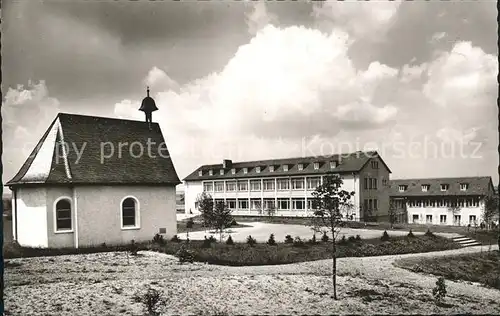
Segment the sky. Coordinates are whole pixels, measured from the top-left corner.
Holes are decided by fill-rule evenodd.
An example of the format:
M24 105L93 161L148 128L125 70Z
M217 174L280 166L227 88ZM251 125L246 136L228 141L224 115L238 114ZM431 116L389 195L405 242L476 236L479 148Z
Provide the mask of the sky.
M490 176L498 183L497 82L498 67L496 1L404 2L399 1L285 2L214 1L210 2L90 1L11 1L2 2L2 77L3 183L12 178L55 117L60 112L143 120L145 115L138 110L148 84L159 110L153 113L153 120L160 125L179 177L184 178L202 164L221 163L223 158L237 161L322 155L377 149L392 171L391 178L474 176Z

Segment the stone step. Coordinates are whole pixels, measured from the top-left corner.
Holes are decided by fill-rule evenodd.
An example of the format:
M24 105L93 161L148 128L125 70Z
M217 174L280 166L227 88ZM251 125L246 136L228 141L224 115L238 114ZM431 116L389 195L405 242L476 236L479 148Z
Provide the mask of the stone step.
M453 238L453 241L460 242L462 241L473 240L473 239L466 237L462 237L458 238Z
M452 237L451 239L456 242L463 247L479 246L482 245L481 243L471 238L464 236L460 236L456 237Z
M473 240L467 240L469 241L465 241L457 242L462 245L466 245L475 243L479 243L477 241Z

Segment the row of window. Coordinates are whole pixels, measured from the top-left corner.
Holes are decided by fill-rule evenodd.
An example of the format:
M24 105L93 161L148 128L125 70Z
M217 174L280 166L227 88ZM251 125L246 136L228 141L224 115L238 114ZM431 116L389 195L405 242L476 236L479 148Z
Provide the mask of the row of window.
M264 198L263 200L259 199L214 199L214 203L222 202L226 203L228 208L234 210L266 210L270 209L285 210L306 210L306 203L305 198L284 198L270 199ZM312 200L307 200L307 210L313 210L313 205Z
M480 204L480 198L472 198L450 199L435 199L413 200L409 200L407 204L411 207L478 207Z
M54 208L55 220L55 232L73 232L73 217L72 200L68 197L63 197L56 200ZM134 197L126 197L121 201L120 206L121 227L124 229L139 228L139 201Z
M428 192L430 189L430 184L422 184L421 187L421 191L424 192ZM463 191L467 191L469 187L469 184L467 183L460 183L460 190ZM407 191L408 187L408 185L400 185L399 184L398 189L400 192L404 192ZM448 191L449 189L449 184L440 184L440 190L443 191Z
M219 181L211 182L213 181L203 182L203 191L208 192L224 192L247 191L262 191L289 190L303 190L307 188L309 190L314 190L321 184L321 177L308 177L306 181L304 178L278 179L249 180L229 181Z
M461 215L454 215L453 218L453 223L456 225L460 225L461 221ZM469 223L472 225L477 225L477 219L475 215L470 215L469 218ZM426 215L425 218L425 222L429 224L433 224L433 215ZM447 222L447 215L439 215L440 223L441 224L446 224ZM417 213L412 216L413 223L419 223L420 217Z
M256 173L260 173L262 171L267 167L269 172L274 172L276 169L274 165L269 165L271 166L258 166L254 167ZM338 162L336 161L331 161L330 164L330 169L334 169L338 166ZM319 170L320 166L320 162L314 162L313 165L314 170ZM301 164L297 164L297 168L300 172L301 171L303 170L306 164L299 163ZM282 170L286 172L288 171L291 165L285 164L283 165L282 166ZM242 169L244 174L246 174L250 171L248 167L243 167L245 168L240 168ZM224 169L219 169L219 173L220 175L224 175L225 173L225 169L223 168ZM235 167L231 169L231 174L235 175L237 171ZM211 168L208 172L209 176L213 176L214 172ZM199 170L198 172L199 176L203 176L203 170ZM377 167L378 169L378 164Z

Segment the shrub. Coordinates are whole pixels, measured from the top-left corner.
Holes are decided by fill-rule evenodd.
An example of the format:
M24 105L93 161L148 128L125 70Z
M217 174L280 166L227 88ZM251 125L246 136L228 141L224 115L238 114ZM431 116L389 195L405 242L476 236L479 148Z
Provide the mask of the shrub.
M413 233L411 229L410 230L407 236L407 237L411 238L415 238L415 235Z
M210 239L206 239L208 238L205 236L202 244L202 248L210 248L212 243Z
M231 236L229 236L226 241L226 244L229 245L234 245L234 242Z
M132 241L131 239L131 244L129 245L129 249L128 249L131 255L136 256L137 256L139 248L133 239Z
M188 250L183 244L180 249L177 251L176 255L179 259L179 262L181 263L190 262L188 263L193 263L194 259L194 255L192 251Z
M356 238L353 236L349 236L348 238L348 242L351 243L352 243L356 242Z
M274 234L270 234L270 236L267 242L268 245L276 245L276 240L275 242Z
M295 239L293 241L293 246L296 247L304 247L305 245L305 244L300 237L295 237Z
M250 234L247 238L247 242L246 240L247 244L248 244L253 247L257 242Z
M322 238L320 239L324 242L328 242L329 241L329 237L326 232L323 232Z
M341 239L338 243L342 245L343 245L347 244L347 240L344 234Z
M292 237L290 236L292 235L286 235L285 238L285 243L288 244L292 244L294 241Z
M361 241L362 240L360 236L361 235L356 235L355 240L357 241Z
M171 239L172 242L180 242L181 241L177 235L174 235Z
M212 243L217 243L217 239L212 235L207 239Z
M192 218L189 218L186 224L186 228L193 228L194 224L194 222Z
M157 233L158 234L155 234L153 238L153 242L154 244L163 245L165 242L163 235L161 235Z
M431 229L428 229L425 234L425 236L432 237L436 236L429 230Z
M230 222L230 227L237 226L238 224L235 219L232 219L231 224Z
M308 241L308 243L313 245L316 244L317 244L317 242L316 235L312 235L314 236Z
M436 303L441 303L447 293L446 288L445 280L443 277L439 277L437 281L436 282L436 286L437 287L433 288L432 292L435 299Z
M166 304L166 300L164 298L161 292L153 288L148 287L146 291L142 294L136 293L134 299L137 302L143 304L144 309L147 313L149 315L155 316L160 315L160 309Z
M389 241L390 239L390 238L386 230L385 229L381 238L381 241Z

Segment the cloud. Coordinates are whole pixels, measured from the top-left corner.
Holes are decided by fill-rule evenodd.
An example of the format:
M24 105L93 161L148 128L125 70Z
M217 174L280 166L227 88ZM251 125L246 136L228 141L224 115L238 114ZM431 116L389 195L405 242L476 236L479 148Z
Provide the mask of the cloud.
M394 1L373 1L369 2L361 1L339 1L329 0L318 3L314 8L313 14L319 21L326 22L330 25L348 32L352 37L357 39L384 40L387 32L393 25L401 2L400 0Z
M21 125L26 124L30 126L37 124L32 124L53 115L54 118L57 113L59 108L59 103L58 99L49 96L48 90L45 81L43 79L37 83L29 82L27 86L19 85L15 89L9 88L2 103L2 116L5 124ZM26 118L35 119L36 117L36 121L26 122Z
M4 150L2 159L5 166L4 181L8 181L21 166L34 148L41 137L49 125L59 112L60 104L58 99L50 96L45 81L42 80L37 83L33 82L29 82L26 86L22 85L18 85L15 89L9 88L2 103L3 133Z
M431 43L437 42L446 37L446 32L438 32L434 34L431 39Z
M157 89L162 91L169 90L169 89L174 90L178 89L178 83L167 75L167 73L155 66L148 73L145 79L145 84L149 86L153 89Z
M336 134L339 127L362 129L383 125L391 121L398 110L376 96L382 90L393 89L399 71L375 61L365 70L356 69L347 54L350 42L349 37L345 32L334 30L327 34L314 29L299 27L278 28L268 24L248 44L242 45L222 70L180 87L178 91L167 89L156 94L156 101L160 108L168 109L166 120L170 127L182 122L200 133L209 133L215 137L222 137L229 131L236 135L254 134L258 137L296 137L317 134ZM167 74L154 67L145 80L155 81L151 78L163 78ZM130 104L125 100L118 108ZM365 101L359 103L360 97Z
M267 7L265 2L260 1L258 2L254 2L246 3L252 8L251 12L245 14L246 16L246 22L248 27L248 31L251 35L255 35L259 31L269 24L275 24L279 21L276 15L268 12Z
M424 94L431 100L441 107L445 108L461 117L476 117L476 114L481 114L480 109L490 108L496 97L497 91L497 84L496 77L498 73L498 67L497 58L490 54L486 54L481 48L472 46L471 42L457 42L450 52L441 52L433 62L429 64L428 73L429 79L423 89Z
M425 63L418 65L414 65L406 64L402 67L401 74L401 81L405 83L408 83L422 79L423 74L427 71L428 65L427 63Z

